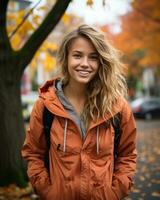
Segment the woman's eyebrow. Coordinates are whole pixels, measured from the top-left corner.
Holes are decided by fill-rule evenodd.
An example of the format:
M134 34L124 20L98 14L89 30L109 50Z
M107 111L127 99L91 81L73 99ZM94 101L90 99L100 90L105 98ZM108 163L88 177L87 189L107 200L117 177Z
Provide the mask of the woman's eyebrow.
M90 55L93 55L98 56L98 53L96 52L91 52Z
M82 52L78 50L74 50L73 53L82 53Z
M99 54L95 51L96 52L91 52L91 54L96 54L97 55Z
M73 50L73 53L84 53L81 51L77 50ZM98 55L98 53L96 52L92 52L89 54L94 55Z

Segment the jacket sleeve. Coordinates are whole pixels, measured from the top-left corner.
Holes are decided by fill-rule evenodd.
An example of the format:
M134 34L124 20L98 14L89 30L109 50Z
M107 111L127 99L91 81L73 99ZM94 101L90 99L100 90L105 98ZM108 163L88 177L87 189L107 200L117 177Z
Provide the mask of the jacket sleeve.
M118 157L115 162L115 166L113 176L112 186L112 190L116 196L118 200L123 198L128 195L129 192L133 183L133 177L135 173L136 165L137 152L136 151L136 127L134 118L131 110L127 102L126 101L123 107L122 111L121 128L121 133L120 142L118 148Z
M46 192L47 193L50 186L50 180L48 172L44 164L44 157L46 150L46 143L43 125L42 118L43 108L44 110L43 102L39 99L35 104L34 106L31 114L29 127L26 133L26 136L24 144L22 148L22 157L28 161L28 176L33 187L36 191L41 197L46 196Z

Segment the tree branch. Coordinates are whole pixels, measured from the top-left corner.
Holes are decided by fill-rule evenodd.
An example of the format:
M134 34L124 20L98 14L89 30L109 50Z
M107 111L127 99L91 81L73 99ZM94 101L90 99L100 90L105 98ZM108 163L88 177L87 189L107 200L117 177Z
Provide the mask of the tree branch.
M34 7L29 10L29 11L24 17L20 23L19 25L18 23L18 25L15 29L9 36L10 40L14 35L24 23L26 20L30 15L33 11L38 5L41 1L42 0L40 0L33 6Z
M22 72L29 63L40 46L57 24L67 8L71 0L57 0L57 1L42 23L37 30L33 33L29 39L23 47L18 53L19 57L20 58L22 63L21 62L22 70L21 68Z

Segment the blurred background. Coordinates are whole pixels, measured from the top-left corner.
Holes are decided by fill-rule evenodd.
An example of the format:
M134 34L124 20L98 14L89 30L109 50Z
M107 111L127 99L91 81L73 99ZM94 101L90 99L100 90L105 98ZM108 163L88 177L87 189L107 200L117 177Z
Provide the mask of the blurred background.
M160 0L79 0L73 0L67 7L61 18L53 29L33 55L25 67L21 76L20 91L22 106L23 121L26 129L28 123L31 110L35 101L38 97L38 88L47 80L52 78L58 66L56 64L56 53L61 40L65 34L80 25L86 23L97 27L103 31L107 39L118 49L123 53L122 59L126 66L126 77L129 89L128 92L129 96L128 100L130 104L136 119L138 134L137 142L138 152L138 159L137 170L135 180L135 185L131 194L125 199L130 200L149 200L160 199L160 141L159 137L160 133ZM11 47L15 52L19 52L28 41L32 34L35 33L40 25L54 6L56 2L55 0L10 0L8 4L6 16L6 29ZM0 199L35 199L31 186L21 189L15 183L3 185L0 189ZM42 30L41 35L44 35ZM63 9L63 2L61 6Z

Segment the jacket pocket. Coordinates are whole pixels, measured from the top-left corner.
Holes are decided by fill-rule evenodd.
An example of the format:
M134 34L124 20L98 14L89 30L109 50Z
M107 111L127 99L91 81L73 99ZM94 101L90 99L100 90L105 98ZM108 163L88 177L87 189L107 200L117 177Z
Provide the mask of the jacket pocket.
M104 184L106 185L98 185L94 184L92 188L91 195L91 200L118 200L116 196L112 190L109 186L110 185Z
M45 183L47 184L43 183L43 184L38 183L40 184L37 183L35 187L38 197L39 195L40 200L64 200L64 187L63 189L62 184L60 188L60 184L57 183L57 181L55 182L54 180L54 183L50 184L52 183L49 184Z
M65 179L64 194L63 200L79 200L80 198L80 187L78 187L79 185L80 184L76 185L78 184L74 181L70 180L66 181Z
M36 193L40 199L41 200L49 200L47 197L51 189L51 186L53 185L49 185L45 184L43 185L41 184L37 184L34 188L34 189Z

